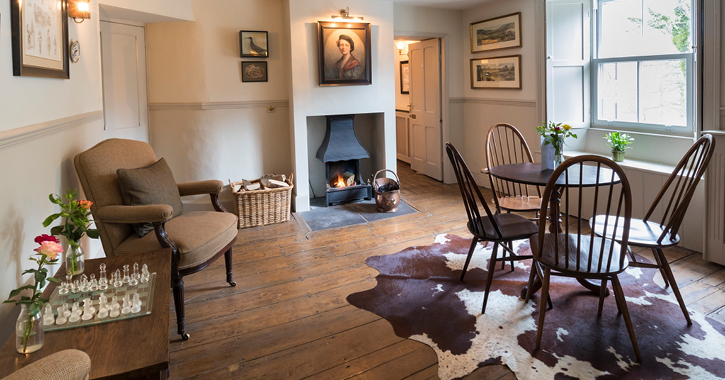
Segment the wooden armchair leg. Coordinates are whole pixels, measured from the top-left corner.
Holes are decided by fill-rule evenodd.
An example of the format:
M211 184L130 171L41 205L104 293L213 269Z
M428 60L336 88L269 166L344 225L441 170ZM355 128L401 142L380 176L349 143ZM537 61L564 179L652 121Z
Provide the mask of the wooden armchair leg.
M232 265L233 267L232 256L232 248L230 248L224 253L225 258L226 274L226 280L232 287L236 286L236 282L233 280Z
M190 336L185 331L185 324L184 301L184 291L183 287L184 283L182 277L178 275L178 271L176 274L172 274L172 287L174 299L174 304L176 312L177 320L178 332L181 336L183 340L188 340Z

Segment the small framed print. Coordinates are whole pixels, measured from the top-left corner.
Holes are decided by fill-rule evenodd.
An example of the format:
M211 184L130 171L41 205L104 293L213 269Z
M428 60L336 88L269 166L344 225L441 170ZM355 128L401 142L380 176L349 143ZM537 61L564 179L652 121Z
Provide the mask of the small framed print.
M239 31L240 39L240 50L242 58L266 58L269 56L268 49L268 31Z
M471 53L495 50L522 46L521 35L521 12L516 13L477 22L470 24Z
M242 61L242 82L268 82L267 62L246 62Z
M66 79L70 79L69 70L68 8L67 0L50 1L40 0L10 0L13 67L13 75Z
M470 59L471 71L471 89L521 89L521 55L506 56L474 59Z
M401 61L400 64L400 83L401 87L400 90L401 94L409 94L410 88L410 66L409 61Z

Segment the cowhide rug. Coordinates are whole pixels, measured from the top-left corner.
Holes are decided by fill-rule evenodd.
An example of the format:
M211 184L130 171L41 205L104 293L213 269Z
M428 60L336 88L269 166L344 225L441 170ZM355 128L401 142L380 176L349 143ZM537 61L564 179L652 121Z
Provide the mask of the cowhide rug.
M391 323L397 335L425 343L435 349L439 362L439 378L444 379L461 378L479 367L491 364L505 364L521 379L615 379L716 379L725 378L725 328L722 324L691 311L693 326L688 326L675 299L653 280L657 269L630 268L620 276L643 359L641 364L636 363L632 346L622 317L618 315L613 295L607 296L602 317L597 319L598 298L571 279L553 276L550 290L554 308L546 313L541 350L533 355L538 316L538 294L527 305L518 296L527 282L531 261L515 262L515 271L511 272L508 263L504 271L497 266L485 316L480 314L488 264L493 244L488 247L478 244L464 281L459 279L471 240L451 235L440 235L431 246L410 247L394 255L369 257L366 264L378 270L377 285L369 290L349 295L347 299L351 304L379 315ZM521 254L528 250L528 241L521 241L513 247Z

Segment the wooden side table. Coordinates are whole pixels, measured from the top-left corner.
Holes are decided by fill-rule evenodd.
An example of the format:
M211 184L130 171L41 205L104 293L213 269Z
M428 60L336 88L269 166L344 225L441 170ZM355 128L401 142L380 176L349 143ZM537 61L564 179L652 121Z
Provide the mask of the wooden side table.
M0 379L33 362L62 350L69 349L77 349L85 352L91 359L90 379L133 379L137 378L156 379L165 379L169 365L169 330L171 249L162 249L153 251L106 258L85 260L85 274L95 273L98 277L100 263L106 263L110 274L125 264L147 264L150 272L157 272L152 310L150 315L90 326L46 332L44 347L35 353L24 355L18 354L15 348L15 335L13 334L0 351ZM43 293L43 297L49 297L58 284L50 283ZM55 277L65 279L65 264L59 268Z

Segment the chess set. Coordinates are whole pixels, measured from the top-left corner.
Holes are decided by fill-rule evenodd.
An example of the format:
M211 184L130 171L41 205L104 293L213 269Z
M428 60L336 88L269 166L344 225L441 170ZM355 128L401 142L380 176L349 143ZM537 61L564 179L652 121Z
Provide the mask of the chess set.
M109 281L104 263L99 266L100 274L98 281L95 274L91 274L90 278L85 274L78 276L67 275L66 280L54 289L49 301L43 310L43 323L45 332L117 321L151 314L156 273L150 273L145 263L140 272L137 262L133 266L133 273L129 273L129 265L123 265L123 276L120 269L116 269Z

